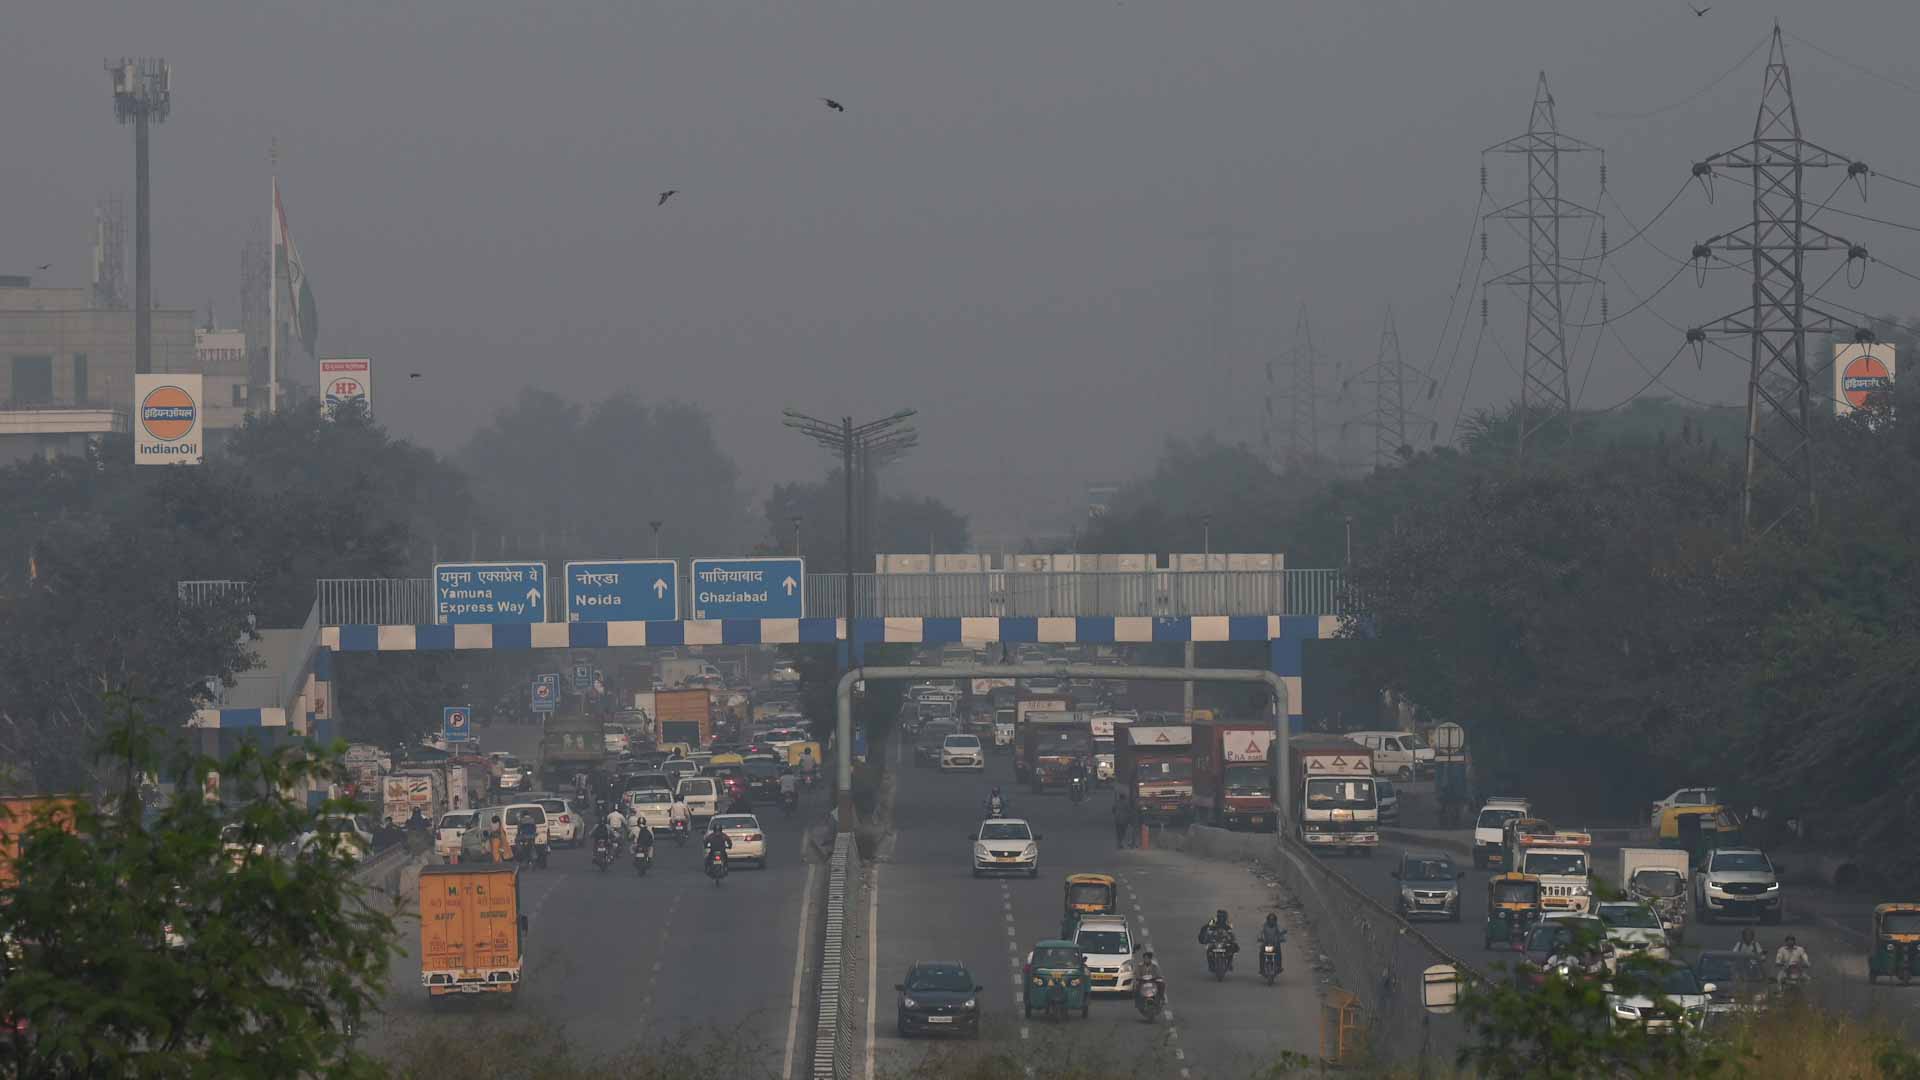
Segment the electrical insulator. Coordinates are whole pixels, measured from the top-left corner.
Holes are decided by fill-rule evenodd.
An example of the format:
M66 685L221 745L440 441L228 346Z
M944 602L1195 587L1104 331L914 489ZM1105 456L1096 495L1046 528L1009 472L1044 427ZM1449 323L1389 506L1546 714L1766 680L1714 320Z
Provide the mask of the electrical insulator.
M1483 323L1487 321L1488 315L1488 306L1487 299L1483 296L1480 300L1480 316Z
M1607 165L1603 162L1599 167L1600 187L1603 192L1607 189Z
M1604 261L1609 249L1609 240L1607 227L1604 224L1601 229L1601 257Z
M1488 167L1483 163L1480 168L1480 185L1483 192L1487 189L1488 183Z
M1484 261L1488 253L1488 240L1486 231L1484 229L1480 232L1479 241L1480 250Z

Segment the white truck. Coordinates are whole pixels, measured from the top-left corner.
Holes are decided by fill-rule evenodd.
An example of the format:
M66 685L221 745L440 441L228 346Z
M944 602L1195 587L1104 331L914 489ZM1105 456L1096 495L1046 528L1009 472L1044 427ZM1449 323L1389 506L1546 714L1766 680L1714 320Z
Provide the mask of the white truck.
M1645 903L1655 911L1671 943L1677 945L1683 940L1688 918L1688 888L1689 856L1685 850L1660 848L1623 848L1620 852L1620 888L1631 899Z
M1298 826L1302 840L1313 850L1343 849L1346 853L1370 856L1379 843L1377 801L1370 750L1343 737L1310 734L1291 737L1289 745L1295 799L1299 799ZM1224 733L1220 741L1229 749L1225 760L1233 760L1231 748L1265 732L1241 731L1231 725L1207 725ZM1200 785L1196 782L1196 801L1200 794Z
M1593 895L1590 878L1592 837L1589 833L1563 831L1544 835L1521 835L1514 837L1520 857L1517 872L1540 878L1542 905L1545 914L1566 913L1591 914Z

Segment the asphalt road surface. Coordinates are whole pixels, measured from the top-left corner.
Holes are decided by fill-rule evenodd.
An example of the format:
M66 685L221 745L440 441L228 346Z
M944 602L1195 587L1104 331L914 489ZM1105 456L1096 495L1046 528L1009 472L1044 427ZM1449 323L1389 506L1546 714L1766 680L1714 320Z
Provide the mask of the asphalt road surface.
M773 806L759 808L768 838L768 869L737 866L717 888L703 875L698 842L680 848L662 838L652 871L640 878L624 856L603 872L593 867L589 848L556 850L545 869L523 874L522 907L530 919L522 988L508 1008L565 1025L570 1041L590 1055L611 1053L633 1043L676 1034L689 1025L720 1026L763 1048L767 1068L785 1073L791 1051L795 1070L804 1066L811 1018L798 1015L793 1005L803 903L809 920L818 916L807 901L810 874L825 874L802 859L804 819L825 807L818 792L790 819ZM385 1014L367 1034L374 1053L421 1025L456 1031L474 1024L476 1016L498 1016L504 1002L474 999L431 1006L419 982L417 921L408 920L399 938L406 950L392 963Z
M896 1031L894 986L917 960L958 960L984 985L982 1049L1014 1050L1030 1061L1066 1053L1140 1065L1144 1075L1177 1077L1244 1076L1285 1049L1310 1054L1317 1038L1317 997L1311 971L1289 941L1285 971L1272 988L1260 981L1249 944L1279 893L1239 865L1193 858L1173 851L1116 850L1108 789L1097 789L1077 807L1062 794L1033 795L1013 784L1009 758L993 757L985 773L941 773L903 762L897 789L895 848L879 868L875 1023L871 1031L872 1076L905 1077L928 1056L976 1052L966 1040L901 1038ZM1097 998L1089 1020L1075 1014L1063 1022L1023 1019L1018 984L1021 965L1034 942L1058 935L1066 874L1108 872L1121 880L1121 908L1136 935L1154 949L1168 981L1168 1011L1154 1024L1145 1023L1125 995ZM985 797L995 783L1012 797L1011 813L1030 820L1041 837L1039 878L972 878L971 841ZM1218 983L1207 974L1197 930L1222 906L1231 912L1244 950L1234 972Z

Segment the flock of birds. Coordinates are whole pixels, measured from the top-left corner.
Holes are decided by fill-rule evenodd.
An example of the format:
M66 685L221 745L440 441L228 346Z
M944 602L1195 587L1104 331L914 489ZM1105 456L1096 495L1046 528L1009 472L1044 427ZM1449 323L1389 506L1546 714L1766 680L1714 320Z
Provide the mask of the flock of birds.
M845 112L846 108L842 103L832 98L823 97L819 99L829 109L836 112ZM658 196L656 206L664 206L668 199L677 194L679 189L664 190Z

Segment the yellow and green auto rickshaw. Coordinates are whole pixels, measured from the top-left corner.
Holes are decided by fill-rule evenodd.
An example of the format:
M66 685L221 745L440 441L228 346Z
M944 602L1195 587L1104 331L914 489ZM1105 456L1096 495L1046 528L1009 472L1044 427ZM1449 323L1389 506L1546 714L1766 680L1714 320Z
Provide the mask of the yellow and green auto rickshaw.
M1488 882L1487 917L1484 933L1484 947L1488 949L1500 948L1523 949L1529 931L1540 919L1542 912L1542 892L1539 877L1513 872L1492 876Z
M1717 847L1739 846L1743 843L1740 824L1724 806L1717 804L1703 805L1676 805L1662 808L1657 823L1659 846L1688 851L1690 863L1696 863L1705 852Z
M1072 942L1061 940L1044 940L1037 943L1023 968L1023 1010L1025 1017L1031 1019L1037 1012L1050 1019L1065 1019L1069 1011L1078 1009L1083 1018L1089 1016L1090 982L1084 956Z
M1920 903L1887 903L1876 906L1873 913L1872 945L1868 958L1869 984L1875 984L1884 977L1897 979L1901 985L1908 985L1916 974L1920 974Z
M1087 915L1114 914L1117 910L1117 886L1115 878L1108 874L1084 873L1066 876L1064 887L1064 908L1061 938L1071 940L1081 917Z

